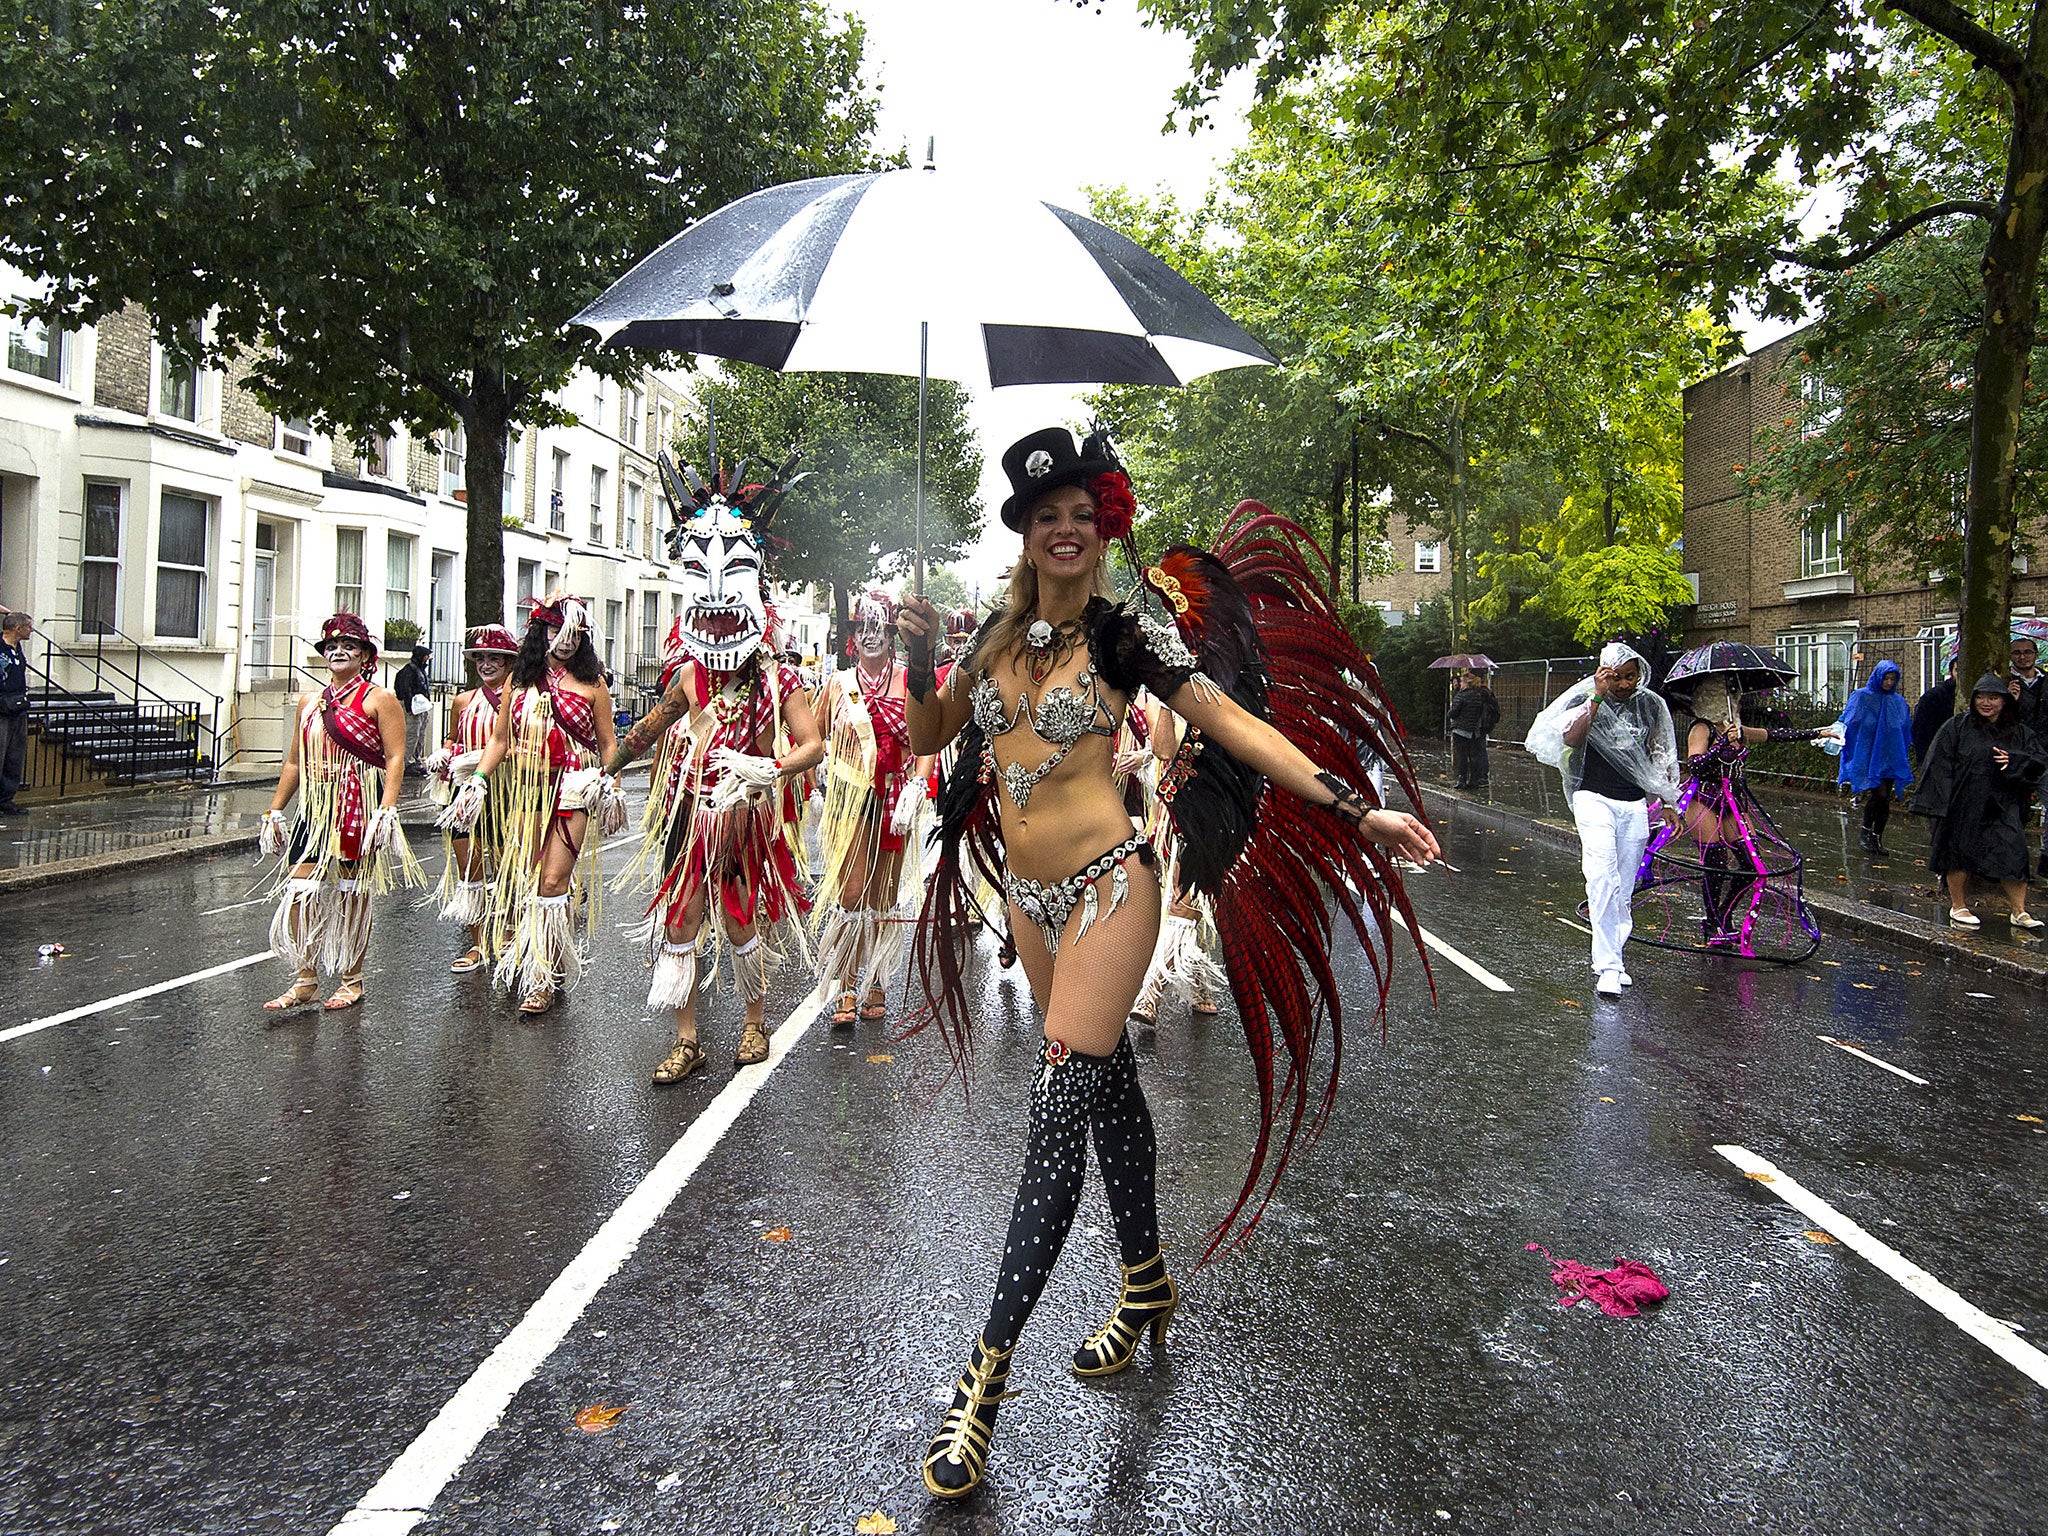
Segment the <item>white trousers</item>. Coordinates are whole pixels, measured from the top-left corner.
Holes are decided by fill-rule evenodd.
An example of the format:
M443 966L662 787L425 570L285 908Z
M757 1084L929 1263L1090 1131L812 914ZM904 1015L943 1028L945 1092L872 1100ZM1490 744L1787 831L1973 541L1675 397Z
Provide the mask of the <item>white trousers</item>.
M1619 801L1582 789L1570 797L1582 845L1582 869L1587 889L1592 968L1596 973L1624 970L1622 950L1632 930L1631 903L1638 868L1650 835L1646 801Z

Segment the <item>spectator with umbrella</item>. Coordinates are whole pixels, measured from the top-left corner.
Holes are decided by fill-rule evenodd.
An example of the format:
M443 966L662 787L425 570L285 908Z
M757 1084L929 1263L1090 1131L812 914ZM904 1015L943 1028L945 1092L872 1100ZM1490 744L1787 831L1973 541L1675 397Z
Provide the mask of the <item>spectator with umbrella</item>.
M1967 903L1969 878L1998 882L2009 903L2013 928L2032 931L2045 925L2026 911L2028 853L2023 820L2032 795L2048 769L2048 757L2039 738L2024 724L2005 680L1988 671L1974 686L1970 710L1944 723L1930 747L1911 807L1913 813L1931 818L1929 868L1944 879L1949 896L1951 924L1969 930L1982 925Z
M1885 854L1882 838L1895 794L1901 797L1914 780L1908 754L1912 736L1912 720L1904 698L1898 693L1901 671L1890 659L1878 661L1865 683L1851 694L1839 720L1844 739L1837 778L1861 799L1860 847L1869 854Z
M1491 730L1498 724L1502 713L1497 699L1478 669L1468 668L1460 672L1449 706L1448 722L1451 735L1454 776L1456 788L1471 790L1484 789L1489 776L1488 741Z

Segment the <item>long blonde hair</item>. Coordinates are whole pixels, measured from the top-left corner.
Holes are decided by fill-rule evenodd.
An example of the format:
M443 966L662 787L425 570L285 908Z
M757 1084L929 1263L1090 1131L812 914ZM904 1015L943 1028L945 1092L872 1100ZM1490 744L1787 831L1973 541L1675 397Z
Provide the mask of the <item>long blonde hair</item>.
M1036 568L1020 555L1011 570L1005 603L985 628L966 663L969 677L987 670L989 659L1023 653L1026 631L1035 613L1038 599L1038 574ZM1110 545L1103 544L1094 573L1093 595L1113 600L1117 593L1109 572Z

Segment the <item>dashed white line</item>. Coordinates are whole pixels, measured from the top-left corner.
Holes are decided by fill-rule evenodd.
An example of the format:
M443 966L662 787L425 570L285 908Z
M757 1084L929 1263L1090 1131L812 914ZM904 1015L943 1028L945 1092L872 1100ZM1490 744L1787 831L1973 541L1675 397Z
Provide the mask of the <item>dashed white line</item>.
M217 915L255 905L273 903L277 898L273 895L265 895L225 906L203 911L198 915L203 916Z
M2020 1339L2014 1327L1989 1315L1809 1191L1764 1158L1739 1145L1717 1145L1714 1150L1726 1160L1902 1286L2037 1383L2048 1388L2048 1354Z
M0 1031L0 1043L91 1016L271 959L272 953L267 950L113 997Z
M1502 979L1424 927L1419 929L1420 936L1425 944L1440 953L1453 964L1475 978L1490 990L1499 993L1511 993L1514 989ZM1392 913L1393 921L1406 930L1408 926L1398 913Z
M767 1060L739 1070L590 1239L585 1246L362 1499L330 1531L329 1536L402 1536L420 1522L521 1389L538 1371L720 1141L822 1009L825 985L821 984L773 1035Z
M1929 1086L1928 1080L1884 1060L1856 1046L1826 1035L1817 1035L1816 1038L1825 1043L1918 1085Z
M1573 920L1558 916L1554 919L1576 931L1589 937L1593 934L1591 929Z

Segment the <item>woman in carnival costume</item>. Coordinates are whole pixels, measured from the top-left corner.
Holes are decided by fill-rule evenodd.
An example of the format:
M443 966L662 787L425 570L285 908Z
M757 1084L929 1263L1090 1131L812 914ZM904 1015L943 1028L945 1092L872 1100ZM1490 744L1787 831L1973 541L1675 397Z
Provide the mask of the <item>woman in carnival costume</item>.
M1666 685L1682 716L1683 776L1675 804L1677 822L1655 832L1642 859L1632 906L1632 923L1638 938L1657 947L1708 952L1791 963L1809 956L1820 942L1819 926L1803 899L1803 856L1788 842L1748 786L1745 769L1750 747L1766 741L1807 741L1832 733L1833 726L1805 729L1756 727L1742 723L1743 675L1701 671ZM1672 918L1672 891L1698 891L1703 909L1696 938Z
M907 672L895 653L896 601L877 587L861 595L854 611L853 666L830 674L822 690L818 713L826 744L823 806L819 826L826 900L820 925L819 968L838 993L831 1021L834 1028L852 1028L856 1017L875 1021L887 1015L886 993L907 947L908 918L896 910L922 887L921 867L911 834L916 815L925 802L931 755L913 753L906 723Z
M794 460L768 485L746 484L730 497L686 470L693 492L685 492L665 457L660 464L675 523L668 537L671 560L681 567L686 603L669 636L660 703L628 731L606 765L612 775L656 747L638 871L656 883L642 936L658 947L649 1004L674 1011L677 1041L652 1074L654 1084L679 1083L705 1064L694 1013L700 966L722 932L728 943L734 982L745 1008L736 1065L760 1062L769 1054L764 1014L768 966L792 947L806 959L800 801L794 786L823 756L823 746L802 679L767 643L776 626L763 596L763 542Z
M441 822L454 830L471 830L486 804L495 802L503 834L491 905L490 949L497 957L493 983L521 995L520 1011L533 1016L545 1012L582 977L588 928L597 916L600 886L599 841L625 825L625 807L615 777L598 767L616 748L612 709L586 606L576 598L559 594L532 608L493 733L475 773L456 795ZM571 903L581 906L585 920L579 938Z
M264 1005L273 1012L297 1008L314 1000L321 969L340 977L340 985L324 1006L329 1012L354 1007L363 997L363 964L371 932L372 898L396 885L419 886L425 879L398 822L396 805L402 791L405 754L405 713L394 694L369 680L377 657L377 645L360 617L343 611L323 623L319 647L332 679L324 689L302 693L278 784L258 839L262 855L280 859L278 907L270 929L271 950L294 965L295 979L287 992ZM296 791L300 802L297 825L289 826L284 810Z
M1069 1232L1082 1188L1086 1142L1093 1135L1123 1258L1123 1288L1110 1318L1073 1353L1074 1371L1090 1378L1123 1370L1148 1327L1158 1348L1178 1300L1157 1231L1154 1133L1124 1027L1159 935L1161 894L1151 845L1133 826L1113 777L1113 744L1131 700L1146 687L1191 727L1160 787L1183 840L1190 887L1211 895L1260 1090L1261 1124L1239 1200L1212 1235L1208 1253L1256 1224L1264 1198L1240 1231L1239 1218L1262 1184L1269 1197L1303 1128L1318 1129L1335 1086L1310 1087L1322 1034L1340 1045L1342 1003L1330 956L1334 902L1370 953L1384 1004L1391 954L1388 908L1408 909L1387 848L1422 862L1438 856L1434 836L1415 818L1378 808L1347 737L1372 743L1416 789L1371 667L1334 619L1313 543L1296 526L1246 502L1212 554L1176 545L1124 601L1115 600L1104 557L1117 541L1140 570L1130 538L1132 492L1102 433L1081 446L1056 427L1027 436L1002 456L1013 490L1001 514L1024 541L1007 600L941 691L921 646L938 628L935 609L910 599L898 627L915 650L909 717L914 746L927 753L960 736L962 760L941 795L939 863L916 934L916 971L930 1004L911 1028L937 1023L956 1069L966 1071L972 1030L960 936L972 922L962 852L1005 892L1020 957L1046 1022L1033 1083L1025 1163L988 1315L922 1470L934 1497L959 1498L981 1483L1019 1335Z
M504 685L520 646L505 626L487 625L472 631L465 648L477 675L477 687L457 693L451 714L449 737L426 761L430 798L446 808L475 771L493 735L504 698ZM466 831L444 829L446 859L437 897L440 917L463 926L469 946L449 967L455 975L481 970L488 961L489 900L499 822L487 803L474 826Z

